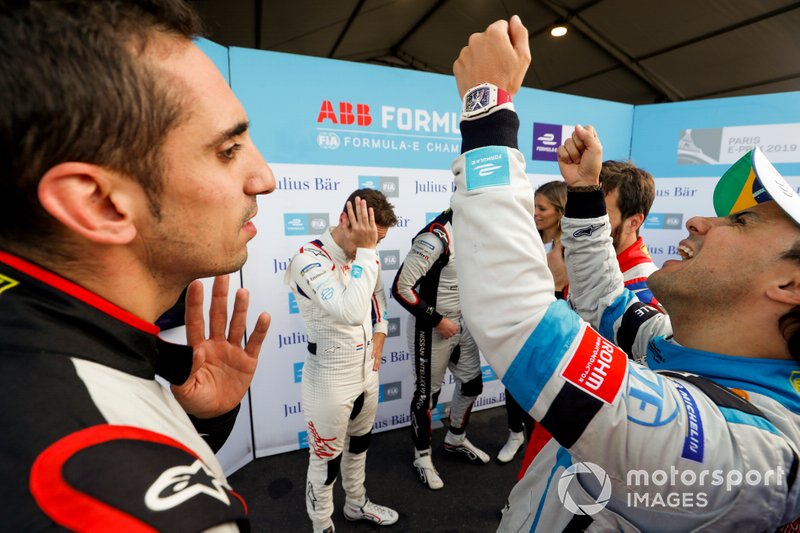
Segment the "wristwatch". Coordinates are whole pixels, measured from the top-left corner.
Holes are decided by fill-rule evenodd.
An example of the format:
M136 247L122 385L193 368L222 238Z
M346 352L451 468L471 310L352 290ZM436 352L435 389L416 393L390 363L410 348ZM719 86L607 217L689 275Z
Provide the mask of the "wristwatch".
M500 109L514 109L511 97L506 91L490 83L483 83L468 90L464 96L461 120L471 120L483 117Z

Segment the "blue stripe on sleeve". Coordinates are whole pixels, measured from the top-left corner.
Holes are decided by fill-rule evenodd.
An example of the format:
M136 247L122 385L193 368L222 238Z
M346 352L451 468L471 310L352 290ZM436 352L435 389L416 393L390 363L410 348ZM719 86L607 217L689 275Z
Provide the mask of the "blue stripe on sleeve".
M772 433L781 437L781 434L773 424L765 418L734 409L720 406L719 409L723 415L727 422L749 425Z
M577 314L572 311L564 300L557 300L549 306L543 318L529 337L505 374L502 381L513 397L525 411L529 412L541 393L545 384L556 370L562 358L579 332L581 323Z
M635 299L635 294L628 290L624 290L603 313L599 327L599 333L604 337L615 342L614 324L624 313L631 301Z

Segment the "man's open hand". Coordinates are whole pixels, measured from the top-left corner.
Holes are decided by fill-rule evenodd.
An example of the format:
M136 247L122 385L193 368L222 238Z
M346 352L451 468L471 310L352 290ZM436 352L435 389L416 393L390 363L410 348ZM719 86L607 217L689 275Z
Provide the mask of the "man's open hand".
M224 414L239 404L250 384L256 369L259 353L270 324L270 314L261 313L246 345L242 347L245 330L249 295L247 289L239 289L236 294L233 312L226 337L225 332L228 325L227 310L229 275L215 277L209 314L209 337L205 339L205 324L203 314L203 284L197 280L191 283L187 291L185 316L187 341L194 351L191 375L183 385L172 385L173 394L186 412L200 418L210 418Z

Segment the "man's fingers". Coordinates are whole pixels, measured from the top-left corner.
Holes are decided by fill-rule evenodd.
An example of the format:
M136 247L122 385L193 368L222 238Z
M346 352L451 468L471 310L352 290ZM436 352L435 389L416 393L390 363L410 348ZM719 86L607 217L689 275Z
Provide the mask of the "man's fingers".
M520 17L517 15L513 15L510 20L508 29L511 41L513 47L520 57L525 58L529 61L531 56L528 30L522 23Z
M573 138L569 138L563 145L566 151L569 155L569 161L579 165L581 158L581 152L576 145Z
M576 125L572 133L571 138L574 143L577 150L581 153L586 149L586 145L583 138L587 135L585 129L580 125Z
M186 298L185 311L185 319L187 343L192 347L201 343L205 340L205 326L203 312L203 284L196 280L191 283L188 287Z
M271 317L268 313L264 312L259 315L259 316L252 332L245 347L245 352L249 354L252 357L258 357L260 350L269 328L271 321Z
M229 275L223 275L215 277L212 290L212 296L209 314L209 333L210 338L224 338L227 327L227 300L229 285Z
M348 219L349 227L352 229L354 225L357 221L354 211L352 203L349 201L347 201L346 206L347 215ZM356 199L356 203L357 201L359 199Z
M228 337L228 342L235 345L241 346L246 327L247 310L249 305L249 292L243 288L239 288L236 293L234 307L230 323Z

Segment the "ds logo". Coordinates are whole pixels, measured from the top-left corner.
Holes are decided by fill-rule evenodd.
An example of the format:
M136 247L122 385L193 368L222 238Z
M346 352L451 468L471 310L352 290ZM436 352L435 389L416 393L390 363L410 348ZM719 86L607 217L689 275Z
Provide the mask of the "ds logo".
M330 132L320 132L317 136L317 143L320 148L325 149L334 150L340 148L340 140L337 134Z
M357 103L355 107L355 115L353 112L353 104L349 102L338 102L338 108L339 112L338 119L334 109L333 103L328 100L323 100L318 116L317 122L321 124L329 119L333 124L350 125L354 124L365 127L372 123L372 118L370 114L370 108L368 104Z

